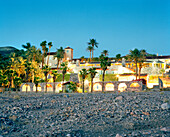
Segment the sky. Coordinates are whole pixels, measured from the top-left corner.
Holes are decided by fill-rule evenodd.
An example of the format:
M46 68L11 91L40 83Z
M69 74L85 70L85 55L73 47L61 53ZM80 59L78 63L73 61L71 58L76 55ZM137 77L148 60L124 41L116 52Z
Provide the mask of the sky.
M50 50L55 52L57 48L69 46L74 49L73 53L74 59L82 56L89 57L90 53L86 50L88 45L89 40L94 38L99 44L97 49L95 47L94 56L99 56L103 50L109 50L109 57L114 57L118 54L125 55L129 53L129 50L132 50L137 47L139 50L144 49L149 53L163 55L170 55L170 0L0 0L0 47L9 46L13 46L19 49L22 49L22 45L29 42L39 48L42 41L53 42L53 46Z

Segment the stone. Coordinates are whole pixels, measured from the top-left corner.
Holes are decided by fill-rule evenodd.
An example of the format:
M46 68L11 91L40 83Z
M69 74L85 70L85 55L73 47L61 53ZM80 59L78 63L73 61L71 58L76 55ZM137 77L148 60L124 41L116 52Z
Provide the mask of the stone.
M117 133L115 137L122 137L122 136L118 134Z
M163 110L167 110L170 109L170 105L167 103L163 103L161 106L161 107Z
M121 96L119 96L114 99L116 100L122 100L124 98Z
M170 132L170 127L164 127L160 129L160 131L169 132Z

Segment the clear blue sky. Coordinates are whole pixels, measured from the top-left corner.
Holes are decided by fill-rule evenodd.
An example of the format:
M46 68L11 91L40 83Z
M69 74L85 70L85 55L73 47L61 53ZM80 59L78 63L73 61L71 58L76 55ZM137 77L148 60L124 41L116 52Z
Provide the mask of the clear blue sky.
M109 56L114 56L119 53L123 55L128 54L130 49L138 48L139 49L146 49L147 52L152 53L159 53L159 55L170 55L170 0L0 0L0 47L7 46L14 46L20 49L22 48L21 44L28 42L40 48L40 44L43 40L52 41L54 45L51 50L56 52L56 48L69 46L74 49L74 57L89 56L89 52L86 50L88 42L90 38L95 38L99 44L99 48L94 51L94 56L99 56L101 52L105 49L109 51Z

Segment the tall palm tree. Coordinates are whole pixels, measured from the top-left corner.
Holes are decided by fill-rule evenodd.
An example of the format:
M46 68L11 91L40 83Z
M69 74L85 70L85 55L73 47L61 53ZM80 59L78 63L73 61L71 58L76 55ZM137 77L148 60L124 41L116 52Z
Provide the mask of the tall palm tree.
M91 92L93 92L93 80L96 74L97 73L96 68L90 68L88 71L90 75L91 79Z
M65 51L62 46L61 48L60 46L60 49L57 49L56 54L55 53L54 58L57 58L57 70L59 65L59 64L62 58L63 60L65 52Z
M22 45L22 47L28 50L31 46L31 44L30 43L26 43L26 45Z
M90 53L90 63L91 61L91 52L93 52L94 48L95 47L89 46L88 45L87 49Z
M40 78L38 77L34 77L34 81L36 88L36 94L38 92L37 87L38 89L38 83L40 82Z
M105 56L102 54L101 54L99 58L100 58L100 64L102 71L103 69L102 82L102 92L104 92L104 82L105 72L107 69L107 67L111 65L111 62L109 62L109 58Z
M43 68L44 73L45 77L46 87L45 92L47 92L47 84L48 80L47 77L50 70L49 66L45 65Z
M95 39L90 39L90 42L88 42L88 45L91 45L93 48L96 47L98 48L98 44ZM92 51L92 60L93 58L93 49Z
M53 45L52 46L52 42L50 42L48 43L49 49L49 54L47 62L47 66L49 62L50 50Z
M40 45L42 48L43 53L42 58L42 69L44 65L44 58L47 48L46 50L47 41L44 41L40 43Z
M65 74L66 74L68 69L68 65L67 62L63 62L61 65L61 67L63 78L62 77L63 85L64 83ZM62 91L62 93L64 89L63 88L64 88L62 84Z
M143 64L146 60L146 56L147 54L146 50L142 49L141 51L140 49L140 53L139 64L139 80L140 78L141 70L143 66Z
M56 79L59 74L58 75L58 71L54 70L52 71L53 79L53 83L54 81L53 88L53 93L55 93L55 85Z
M86 69L82 69L80 72L80 76L82 79L83 84L82 82L82 89L84 94L84 81L88 74L87 70Z
M108 54L108 50L102 50L104 51L100 54L104 54L106 57Z
M136 71L135 69L136 73L136 79L137 81L138 67L137 65L139 61L141 55L139 50L136 48L134 50L130 50L129 57L132 61L133 60L136 66Z

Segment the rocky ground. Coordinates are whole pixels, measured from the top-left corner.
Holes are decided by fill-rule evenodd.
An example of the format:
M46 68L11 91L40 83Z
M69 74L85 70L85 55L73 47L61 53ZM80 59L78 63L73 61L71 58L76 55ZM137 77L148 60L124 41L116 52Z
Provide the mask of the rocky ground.
M147 137L170 137L170 110L169 106L170 102L170 91L163 91L161 92L146 92L124 93L104 93L82 94L59 94L27 93L11 93L10 95L7 93L0 94L0 137L18 137L22 136L33 137L93 137L119 137L123 136L134 137L142 136Z

